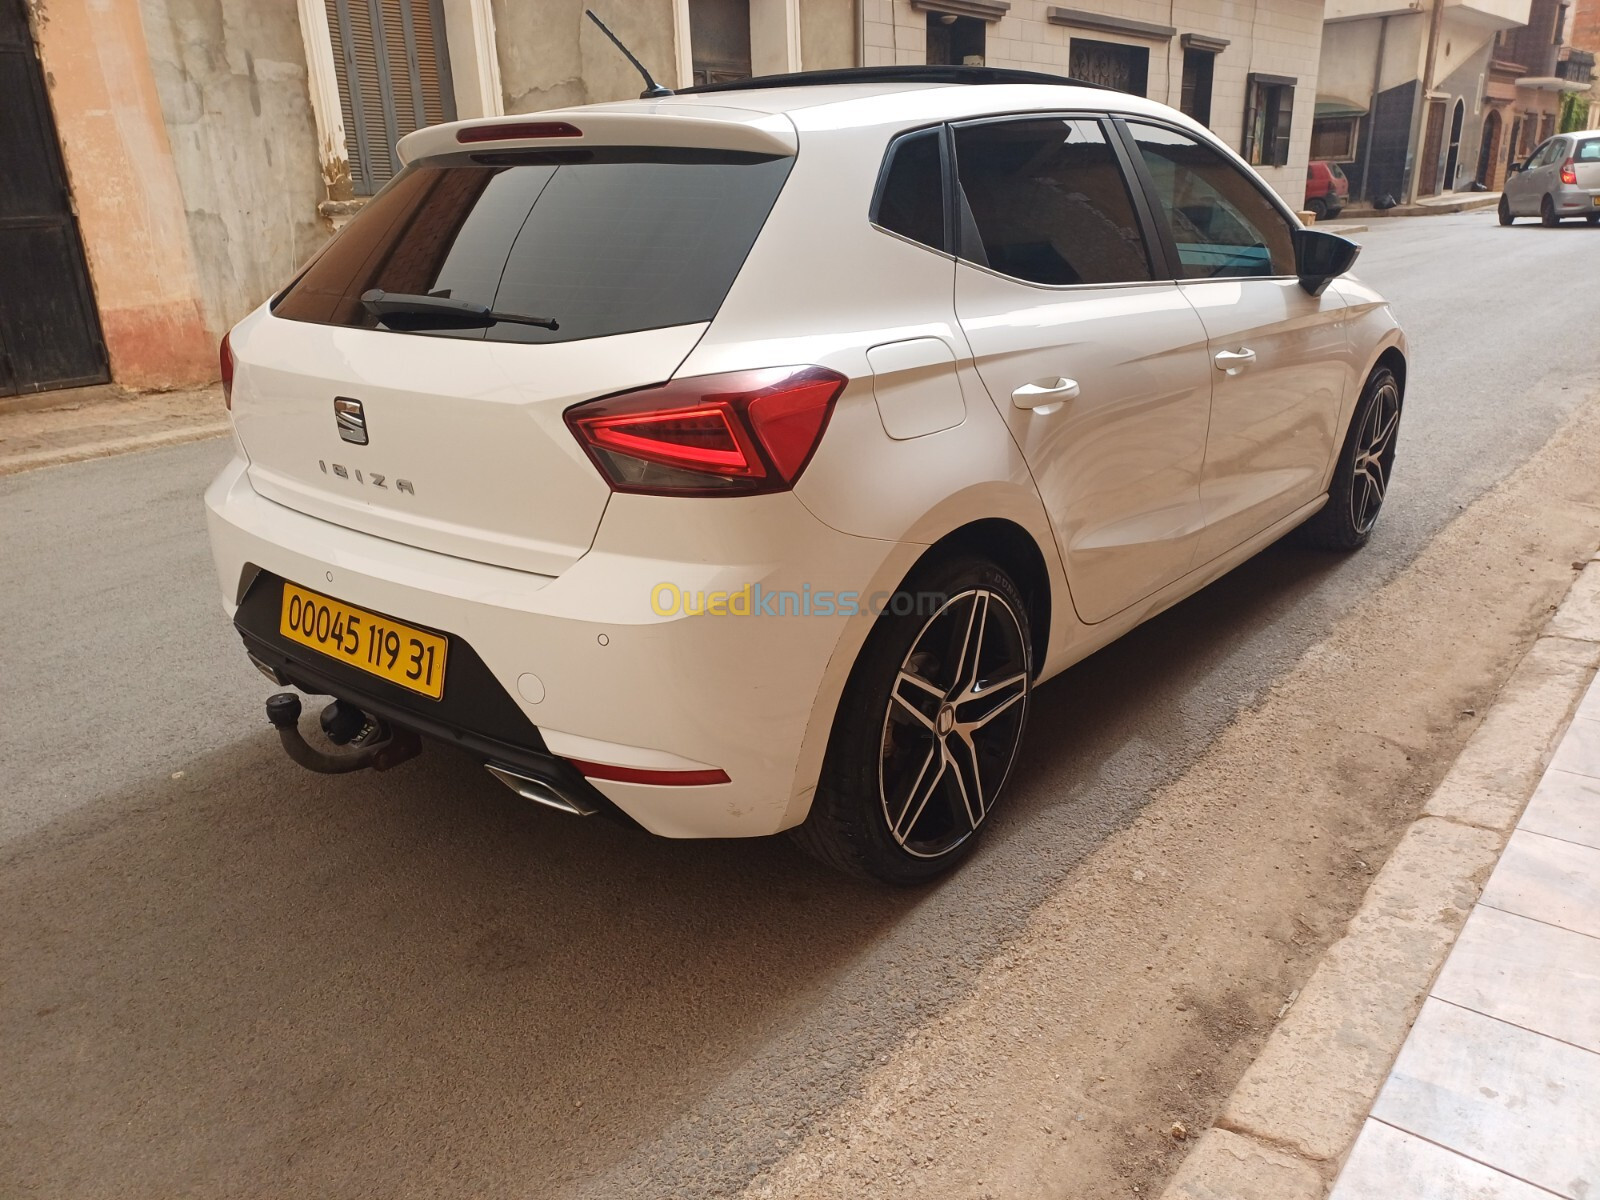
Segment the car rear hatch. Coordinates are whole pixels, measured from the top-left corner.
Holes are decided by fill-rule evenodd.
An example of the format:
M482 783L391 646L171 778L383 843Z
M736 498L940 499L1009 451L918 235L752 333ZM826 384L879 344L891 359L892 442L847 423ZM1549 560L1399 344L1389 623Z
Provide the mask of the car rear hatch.
M611 491L563 423L562 412L576 402L669 380L715 316L786 179L796 142L788 119L685 102L685 113L583 111L424 129L401 144L408 164L269 307L233 331L233 414L254 489L276 502L353 529L465 558L556 575L590 547Z
M1600 137L1591 137L1577 141L1573 153L1573 166L1578 188L1600 193Z

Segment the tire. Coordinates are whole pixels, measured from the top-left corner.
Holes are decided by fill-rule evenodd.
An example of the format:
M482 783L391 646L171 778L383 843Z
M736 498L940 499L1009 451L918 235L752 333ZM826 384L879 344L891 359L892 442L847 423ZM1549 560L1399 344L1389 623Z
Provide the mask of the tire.
M994 563L963 553L919 569L895 595L938 598L902 617L889 610L879 617L852 671L836 716L811 813L790 835L808 854L847 874L900 886L921 884L951 869L970 852L1004 786L1021 743L1034 676L1027 606L1015 582Z
M1370 376L1355 409L1334 472L1326 505L1296 532L1301 543L1319 549L1346 552L1357 550L1367 543L1376 524L1391 477L1401 409L1399 382L1388 367L1379 367Z
M1515 219L1506 196L1502 195L1499 200L1497 209L1499 224L1503 226L1511 226Z
M1600 213L1592 213L1585 216L1586 223L1592 226L1600 225Z
M1308 208L1314 215L1318 222L1325 220L1329 214L1327 202L1323 197L1316 197L1309 201Z
M1560 218L1557 214L1551 197L1547 194L1541 199L1540 214L1541 223L1547 227L1557 227L1560 223Z

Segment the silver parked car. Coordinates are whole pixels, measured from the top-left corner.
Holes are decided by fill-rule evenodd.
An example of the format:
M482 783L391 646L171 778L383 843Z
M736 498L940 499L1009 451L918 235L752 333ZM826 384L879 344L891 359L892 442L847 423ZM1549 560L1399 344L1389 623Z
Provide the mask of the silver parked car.
M1547 139L1522 164L1512 164L1498 208L1500 224L1509 226L1516 217L1538 215L1545 226L1555 226L1564 218L1583 217L1592 225L1600 224L1600 130L1563 134Z

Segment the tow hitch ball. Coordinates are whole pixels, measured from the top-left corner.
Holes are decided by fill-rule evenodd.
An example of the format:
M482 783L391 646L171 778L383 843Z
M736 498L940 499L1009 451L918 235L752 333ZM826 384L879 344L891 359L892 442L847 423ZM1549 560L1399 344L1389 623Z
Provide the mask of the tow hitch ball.
M302 711L300 696L285 692L272 695L266 702L266 716L277 730L287 754L302 766L321 773L340 774L369 768L381 771L395 766L421 753L420 738L411 731L393 727L342 701L334 700L321 712L320 723L324 734L336 745L356 747L347 753L328 753L313 746L303 738L298 724Z

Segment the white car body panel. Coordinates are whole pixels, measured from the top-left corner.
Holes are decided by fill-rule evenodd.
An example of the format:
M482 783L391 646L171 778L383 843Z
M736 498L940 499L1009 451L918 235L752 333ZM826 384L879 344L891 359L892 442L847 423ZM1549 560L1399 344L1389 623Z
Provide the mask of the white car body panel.
M558 574L588 550L612 493L564 425L562 411L579 400L669 379L704 331L703 324L544 346L390 334L373 330L328 327L276 318L265 305L238 325L231 341L236 360L244 365L232 400L235 429L251 455L250 480L260 495L325 520L446 554L547 574ZM357 447L342 440L330 412L335 395L359 395L371 427L371 444Z
M980 375L1022 449L1064 555L1078 614L1087 624L1103 621L1188 572L1202 525L1199 494L1212 382L1203 325L1174 283L1051 288L1034 286L962 262L957 268L957 305ZM1050 386L1064 379L1077 383L1079 394L1043 411L1017 408L1012 395L1025 385Z
M1087 111L1158 117L1218 145L1200 126L1151 101L1099 90L1024 84L967 87L866 84L670 97L431 127L402 139L404 160L462 152L456 132L467 126L570 122L581 136L495 141L495 148L647 144L795 155L793 169L714 320L690 325L540 345L410 335L282 320L265 307L235 328L234 421L242 448L206 494L213 553L230 615L253 568L468 642L555 755L634 769L723 769L729 784L660 786L593 779L593 786L648 830L671 837L763 836L805 819L845 684L876 619L869 610L791 617L660 614L651 599L660 583L688 592L892 592L936 541L984 522L1014 530L1036 549L1049 607L1048 637L1033 658L1044 680L1240 563L1320 508L1361 383L1383 353L1405 354L1404 338L1382 298L1347 276L1313 300L1290 279L1051 288L1022 284L871 225L867 213L889 141L906 130L992 113ZM825 367L848 377L814 457L788 493L689 499L613 492L567 427L562 413L580 401L675 379L782 365ZM375 433L367 447L341 442L329 405L347 389L367 404ZM1061 377L1077 381L1080 394L1049 414L1016 407L1016 388ZM1242 340L1257 351L1256 370L1225 378L1211 358ZM360 485L317 464L363 471ZM380 496L367 481L376 470L392 487Z
M1331 451L1336 451L1343 428L1337 424L1345 392L1352 384L1345 324L1347 313L1343 295L1330 288L1319 297L1309 296L1292 277L1265 279L1223 279L1187 282L1179 286L1206 328L1212 388L1204 468L1200 491L1205 526L1196 561L1208 561L1319 496L1324 489ZM1254 361L1225 371L1216 366L1216 355L1243 350L1254 354Z

